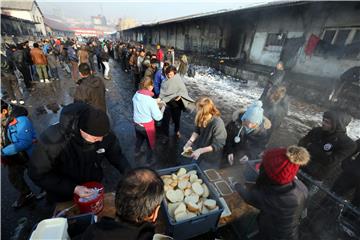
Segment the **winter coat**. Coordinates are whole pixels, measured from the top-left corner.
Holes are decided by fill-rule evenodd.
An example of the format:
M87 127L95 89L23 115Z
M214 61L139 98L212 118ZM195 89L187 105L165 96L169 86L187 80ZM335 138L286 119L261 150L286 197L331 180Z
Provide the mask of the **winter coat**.
M164 54L162 50L160 49L158 49L156 54L156 58L159 62L163 62L164 58Z
M9 73L14 74L14 70L15 70L13 62L11 61L10 60L8 57L3 54L1 54L1 75L2 77L4 73Z
M7 122L5 126L3 126L2 133L2 139L1 141L4 146L1 150L1 156L10 156L15 155L23 151L27 153L27 156L31 156L33 148L33 144L36 140L36 134L32 124L30 120L27 116L28 116L28 112L25 108L18 106L11 106L12 108L10 112L10 116L8 117Z
M29 65L33 65L30 52L30 48L24 48L23 51L24 64L27 66Z
M210 152L202 154L197 161L202 169L207 169L212 168L219 169L221 163L222 155L222 151L225 144L227 135L224 122L220 117L213 117L205 128L196 126L194 131L199 135L194 144L193 150L200 148L206 147L208 146L212 146L214 152Z
M24 64L24 55L22 50L16 50L13 54L12 56L13 60L13 61L17 67L18 68L22 68L22 67Z
M119 220L117 221L111 218L107 217L102 217L100 221L96 223L89 226L83 234L81 240L104 240L102 239L110 240L152 240L155 233L155 227L153 224L146 222L139 224L132 223Z
M195 108L194 100L188 95L188 92L184 83L178 74L176 74L173 78L163 81L161 86L160 93L159 97L164 101L167 103L173 100L179 96L181 96L181 99L186 109L194 110Z
M268 81L264 89L262 94L259 99L260 100L265 100L268 96L269 90L274 86L280 86L282 83L285 75L285 71L283 70L278 70L275 68L270 74Z
M235 184L235 188L246 202L260 210L260 213L258 217L258 221L259 231L262 238L260 239L269 240L295 240L299 239L298 236L300 220L308 195L308 191L305 185L300 180L296 179L292 182L285 185L271 185L271 184L259 186L256 185L250 189L245 188L239 184Z
M78 62L78 58L75 50L72 46L68 46L67 50L67 54L68 60L74 62Z
M186 75L188 71L188 67L189 68L187 59L186 55L184 55L181 57L180 64L178 70L178 72L182 77Z
M74 96L74 102L83 102L103 111L106 112L105 86L103 80L99 77L90 75L88 77L80 79L76 88Z
M47 56L48 66L52 69L57 68L57 62L56 58L54 54L48 54Z
M47 64L47 60L46 57L41 49L37 48L33 48L30 52L32 60L35 65L45 65Z
M100 54L101 61L104 62L108 62L110 57L109 56L108 52L105 52L103 49Z
M246 135L243 129L240 134L241 141L239 143L235 143L234 139L237 135L242 125L241 117L245 113L245 109L241 109L234 112L232 121L226 126L227 134L226 144L224 148L224 152L226 156L232 153L235 159L241 159L245 154L248 158L253 160L258 158L260 153L265 149L267 144L269 140L269 131L272 126L270 120L265 117L262 124L255 130Z
M357 145L357 149L355 153L350 157L346 159L342 162L341 166L343 170L350 178L351 175L351 178L357 179L358 182L360 182L360 139L359 139L356 141Z
M81 63L85 63L89 64L89 55L88 51L84 50L79 50L78 54L80 65Z
M305 147L309 151L311 158L310 162L302 169L317 180L321 181L328 176L329 173L341 162L352 155L356 149L356 144L346 135L346 127L351 120L346 115L339 112L339 113L330 120L334 124L333 132L324 131L320 126L313 129L304 137L299 141L299 145Z
M263 102L264 115L271 121L272 126L271 131L278 129L280 127L281 123L287 114L288 112L288 98L284 95L277 101L271 101L268 96Z
M105 136L101 142L90 144L81 137L78 125L78 120L81 113L90 106L83 103L75 103L64 107L60 115L60 122L47 128L41 135L38 143L34 149L33 154L29 162L29 176L37 185L45 190L52 201L67 201L72 200L73 196L74 188L78 185L91 181L101 182L103 175L102 165L105 158L122 174L129 169L129 165L121 150L119 143L115 135L111 132Z
M150 65L146 70L144 75L144 79L146 77L150 77L153 81L154 77L154 76L156 69L153 69Z
M162 82L166 80L166 76L163 74L163 70L162 69L158 69L160 70L157 70L154 76L154 82L153 80L154 85L154 89L153 90L155 94L156 97L159 96Z

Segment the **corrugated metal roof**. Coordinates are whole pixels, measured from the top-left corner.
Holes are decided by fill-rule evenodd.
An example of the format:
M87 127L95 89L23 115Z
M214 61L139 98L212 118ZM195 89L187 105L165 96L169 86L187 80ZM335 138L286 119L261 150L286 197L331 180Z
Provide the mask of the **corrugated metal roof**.
M62 23L48 18L44 18L44 21L45 25L49 26L52 30L69 31L73 31L69 29L66 25Z
M1 3L1 8L7 9L22 10L30 11L32 8L34 1L32 0L28 0L16 1L2 0Z
M123 30L125 31L135 29L143 27L150 27L155 25L159 25L177 22L180 22L195 19L206 17L212 17L223 14L226 14L239 11L252 10L261 9L259 8L277 7L289 5L300 4L304 4L308 2L293 0L291 1L277 1L269 2L255 3L252 5L235 9L224 9L216 11L190 15L181 17L174 18L161 21L148 24L144 24L131 28Z

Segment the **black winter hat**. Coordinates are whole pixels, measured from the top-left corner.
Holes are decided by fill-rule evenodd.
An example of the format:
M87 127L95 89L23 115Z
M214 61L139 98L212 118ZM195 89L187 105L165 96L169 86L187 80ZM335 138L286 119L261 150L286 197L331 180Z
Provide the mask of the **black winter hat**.
M110 130L110 126L109 119L105 112L102 111L94 108L93 107L89 107L88 109L81 113L80 117L79 118L79 128L83 131L93 136L98 136L98 137L107 135L108 134Z

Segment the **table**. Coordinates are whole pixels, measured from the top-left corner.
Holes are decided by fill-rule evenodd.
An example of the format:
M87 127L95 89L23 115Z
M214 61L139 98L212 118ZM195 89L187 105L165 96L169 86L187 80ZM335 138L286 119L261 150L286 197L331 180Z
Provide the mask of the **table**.
M223 196L232 214L230 216L221 218L217 227L221 227L231 223L245 215L256 212L257 210L251 206L245 203L238 193L235 192L227 196ZM114 218L116 213L115 206L115 192L104 193L104 208L102 212L98 214L98 218L105 216ZM244 180L241 173L244 169L242 165L239 165L219 170L218 172L223 179L223 180L227 180L229 176L235 177L236 180L240 182L244 182ZM72 201L66 202L58 203L54 211L54 216L61 211L65 209L70 208L65 214L66 218L80 214L79 210ZM166 220L164 214L160 214L156 223L156 232L164 234L166 231Z

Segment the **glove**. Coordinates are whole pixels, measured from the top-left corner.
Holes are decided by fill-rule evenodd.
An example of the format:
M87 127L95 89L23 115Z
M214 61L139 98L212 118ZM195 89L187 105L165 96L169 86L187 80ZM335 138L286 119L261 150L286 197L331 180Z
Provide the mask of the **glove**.
M230 154L228 154L227 157L228 162L231 167L234 163L234 154L232 153Z
M193 152L191 156L193 159L198 160L198 159L202 153L203 153L201 148L199 149L198 149L194 151Z

